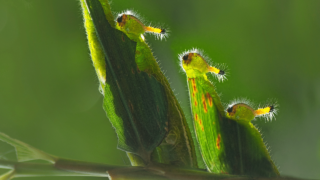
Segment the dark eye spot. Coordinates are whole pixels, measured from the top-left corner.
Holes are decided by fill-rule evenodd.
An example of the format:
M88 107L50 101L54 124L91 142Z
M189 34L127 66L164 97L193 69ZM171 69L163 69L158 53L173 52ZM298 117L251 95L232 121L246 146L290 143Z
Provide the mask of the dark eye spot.
M164 34L166 33L166 30L165 29L161 29L161 32L159 33Z
M229 107L227 110L228 113L231 113L233 109L233 107Z
M270 107L270 112L273 112L274 110L274 106L272 104Z
M117 18L117 22L120 23L122 22L122 16L120 16Z
M183 60L188 60L188 54L187 54L183 56Z
M222 70L220 70L218 74L223 75L226 73Z

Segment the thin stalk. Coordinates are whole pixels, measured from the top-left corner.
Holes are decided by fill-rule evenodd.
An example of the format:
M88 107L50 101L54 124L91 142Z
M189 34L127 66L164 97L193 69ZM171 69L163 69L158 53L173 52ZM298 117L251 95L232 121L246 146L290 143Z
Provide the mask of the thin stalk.
M0 160L0 168L12 169L14 174L12 177L26 177L49 176L79 176L102 177L108 177L114 180L145 180L149 179L156 180L219 180L221 179L226 180L228 179L233 180L269 180L299 180L291 177L283 177L265 178L242 176L236 176L216 174L197 169L179 168L172 166L163 164L159 164L151 166L142 167L120 166L115 166L97 163L93 163L64 159L58 159L55 164L44 163L17 162L4 160Z
M47 176L81 176L102 177L109 177L107 171L114 169L121 168L118 166L113 166L104 164L94 163L83 162L79 161L64 159L58 159L54 164L46 163L39 163L21 162L17 162L4 160L0 160L0 168L9 169L14 169L14 177Z

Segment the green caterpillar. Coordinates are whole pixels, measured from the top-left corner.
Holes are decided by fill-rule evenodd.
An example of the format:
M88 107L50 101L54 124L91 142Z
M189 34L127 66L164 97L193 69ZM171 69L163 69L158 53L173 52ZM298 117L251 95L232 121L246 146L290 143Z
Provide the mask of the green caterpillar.
M144 24L132 13L128 11L119 15L115 22L108 3L106 0L99 0L102 6L107 19L111 25L113 27L125 33L129 38L137 43L136 45L135 62L137 65L138 71L142 71L156 78L164 87L167 99L168 107L168 111L166 114L169 120L166 128L167 134L165 138L159 146L155 149L151 155L151 162L155 162L170 164L178 166L193 167L197 167L197 161L193 141L184 115L181 108L172 91L167 80L161 71L149 47L144 40L143 34L146 32L152 32L158 35L160 39L166 37L166 31L162 29L144 26ZM106 65L103 52L95 31L94 25L89 13L87 10L85 0L80 0L83 11L89 46L93 63L100 81L100 87L102 94L105 94L104 89L110 89L109 85L105 83L106 77ZM132 165L138 165L143 166L150 162L145 162L137 155L129 152L127 153ZM121 123L121 120L116 117L111 116L109 118L112 123ZM110 114L114 114L112 107L110 110Z
M146 26L138 19L139 16L131 11L130 10L120 13L116 19L116 24L115 28L125 33L129 38L137 43L135 60L139 69L154 75L160 82L163 81L162 73L147 43L145 42L144 33L152 33L161 39L167 36L165 29L156 28L152 27Z
M271 159L258 131L250 122L256 115L261 115L265 112L275 110L272 106L260 109L255 111L249 106L242 103L229 107L225 113L219 97L216 93L213 86L207 79L206 72L212 72L216 74L219 80L225 79L225 72L214 67L208 65L199 52L188 52L179 58L183 61L182 65L186 71L188 77L190 94L194 116L197 135L203 157L210 172L263 176L276 176L279 174ZM145 72L154 77L164 86L167 99L169 105L167 114L169 121L166 138L163 141L152 154L151 161L181 166L197 167L195 151L189 130L183 113L176 99L173 94L167 81L156 62L149 47L144 40L144 32L152 32L162 39L166 34L166 30L158 28L148 27L143 24L134 14L126 13L120 14L116 19L116 23L114 23L111 12L106 10L109 6L106 0L99 0L103 6L107 19L111 25L115 24L115 27L126 34L129 38L137 43L135 57L135 61L139 70ZM89 14L84 6L84 1L80 0L83 8L85 22L92 59L98 75L103 92L105 84L105 65L103 52L95 34L95 30ZM127 153L133 165L143 165L151 162L145 162L135 154Z
M153 55L151 50L145 41L143 34L146 33L152 33L161 39L167 36L165 28L163 29L146 26L139 20L137 15L131 11L127 11L123 13L120 13L116 19L116 29L117 29L123 32L131 39L137 43L136 49L135 60L139 69L152 75L160 82L164 85L167 96L167 101L169 102L168 113L169 121L168 134L162 143L153 154L155 161L167 164L172 164L180 166L197 167L194 145L191 136L185 117L179 104L173 93L167 80L161 71Z
M259 132L251 122L256 116L262 116L275 111L275 106L271 106L255 110L245 103L239 103L229 106L225 112L220 99L212 83L208 79L206 73L211 72L215 74L219 80L225 79L225 71L219 69L208 64L204 55L196 49L184 52L180 55L181 65L186 73L187 77L191 107L194 121L194 126L203 159L207 167L208 171L215 173L221 173L271 177L280 175L278 171L271 159Z

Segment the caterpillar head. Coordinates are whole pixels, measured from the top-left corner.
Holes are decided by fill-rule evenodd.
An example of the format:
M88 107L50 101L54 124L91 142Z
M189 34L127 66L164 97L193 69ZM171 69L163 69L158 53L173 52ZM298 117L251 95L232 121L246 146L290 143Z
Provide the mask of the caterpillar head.
M186 73L189 79L190 78L194 78L198 77L203 76L206 78L206 73L211 72L220 80L223 80L225 77L225 71L224 71L220 69L209 65L206 60L207 58L204 56L203 56L201 52L196 49L193 49L189 51L186 51L178 56L180 57L182 67Z
M243 103L239 103L227 108L226 116L231 119L235 120L244 121L250 121L254 119L255 118L254 109L252 108L248 105Z
M252 107L245 103L237 103L235 104L229 105L226 111L226 116L231 119L235 120L244 121L250 121L254 119L256 117L263 117L267 119L265 120L272 120L277 111L276 109L277 105L276 103L270 104L262 107L255 110Z
M117 16L116 23L116 28L123 32L127 34L129 38L136 40L140 38L142 38L143 41L144 39L144 38L143 34L146 32L155 34L159 38L161 39L167 36L167 30L164 29L147 26L144 25L139 18L139 16L131 11L127 11L123 13L122 13Z

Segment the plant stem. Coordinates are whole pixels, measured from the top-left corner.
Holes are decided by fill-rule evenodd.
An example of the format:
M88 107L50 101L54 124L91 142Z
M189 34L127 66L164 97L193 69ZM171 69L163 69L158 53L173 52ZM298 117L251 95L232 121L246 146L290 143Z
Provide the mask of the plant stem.
M82 176L103 177L109 177L107 171L114 169L121 168L118 166L114 166L96 163L91 163L72 160L64 159L59 159L54 163L56 164L42 163L16 162L12 161L0 160L0 168L9 169L15 169L14 177L47 176Z
M265 178L242 176L235 176L210 173L199 169L179 168L173 166L162 164L151 165L144 167L118 166L109 165L97 163L92 163L72 160L64 159L58 159L55 164L44 163L17 162L4 160L0 160L0 168L13 169L14 173L13 177L25 177L48 176L79 176L102 177L108 177L114 180L148 180L146 179L158 180L218 180L222 179L227 180L252 180L297 180L299 179L288 177L283 177Z

